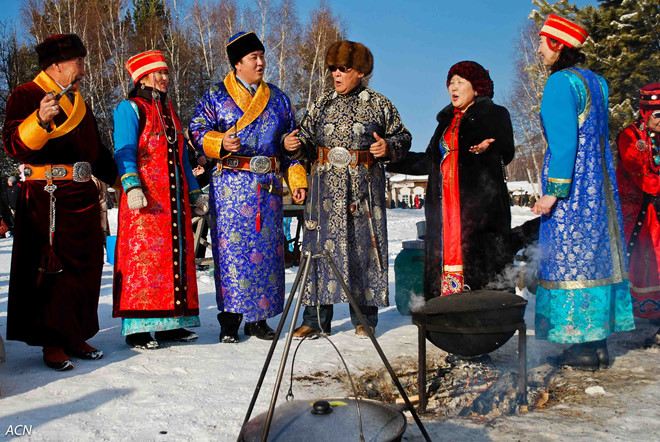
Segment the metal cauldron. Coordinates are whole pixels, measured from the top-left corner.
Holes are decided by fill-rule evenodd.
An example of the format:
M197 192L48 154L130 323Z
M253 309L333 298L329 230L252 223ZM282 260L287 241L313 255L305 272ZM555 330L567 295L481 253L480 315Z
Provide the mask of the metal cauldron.
M427 339L439 348L450 353L466 356L473 356L490 353L506 343L516 331L516 324L524 323L524 314L527 303L525 299L511 293L492 290L479 290L475 291L436 297L426 301L424 306L412 312L413 323L422 324L427 328Z
M308 400L295 400L287 402L275 408L267 441L294 442L321 442L358 441L360 432L355 399L340 399ZM406 419L402 412L402 408L367 399L359 399L359 405L365 442L400 441L406 427ZM267 411L248 421L242 429L239 441L246 442L261 441L267 417Z

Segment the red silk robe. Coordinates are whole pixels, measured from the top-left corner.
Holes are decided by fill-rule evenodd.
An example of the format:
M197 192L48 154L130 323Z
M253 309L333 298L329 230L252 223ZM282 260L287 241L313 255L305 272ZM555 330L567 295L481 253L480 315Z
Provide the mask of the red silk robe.
M8 300L7 339L25 341L29 345L72 346L91 338L99 329L97 312L103 263L103 246L104 238L100 222L99 192L93 182L56 181L56 231L54 237L54 250L63 267L62 273L44 275L38 285L43 248L48 244L49 216L49 194L43 189L47 181L35 180L23 183L17 206ZM48 140L41 148L30 148L25 135L18 127L25 121L37 135L46 130L38 127L33 114L47 92L33 81L15 88L8 101L3 136L4 148L10 156L26 164L72 164L79 161L91 162L94 176L111 185L116 179L117 169L109 150L102 145L94 116L88 105L83 119L68 134ZM62 112L53 120L56 125L62 125L68 117ZM56 93L60 89L53 83ZM39 77L47 76L42 72Z
M137 210L128 209L123 188L120 197L114 285L113 316L127 318L161 318L199 315L199 310L189 192L182 165L183 155L187 155L181 125L175 113L163 112L164 121L170 130L165 134L160 120L151 101L136 97L131 100L138 106L141 132L138 145L137 164L141 186L148 203L147 207ZM173 138L176 129L177 143L168 145L167 136Z
M635 243L630 257L629 279L635 316L645 318L660 318L660 222L656 206L660 207L659 203L654 204L644 203L644 194L654 197L660 196L660 182L659 167L653 166L651 146L647 145L641 151L637 142L643 137L638 129L640 122L638 121L623 130L617 138L620 161L616 169L621 201L625 238L629 247L630 241ZM641 209L646 212L642 217L638 235L633 235L633 230L636 225Z

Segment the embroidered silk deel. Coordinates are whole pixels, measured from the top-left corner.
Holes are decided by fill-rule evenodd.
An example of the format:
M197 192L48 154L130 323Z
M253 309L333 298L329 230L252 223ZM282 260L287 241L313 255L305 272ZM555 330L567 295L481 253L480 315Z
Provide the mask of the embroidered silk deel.
M660 179L658 167L654 164L652 150L640 129L646 130L640 117L638 120L624 129L617 138L618 151L620 160L617 166L617 179L620 190L625 235L630 263L629 279L635 317L654 319L660 318L660 240L660 202L657 197L660 193Z
M622 219L612 157L608 143L607 87L603 79L587 70L571 69L552 74L546 85L541 110L541 116L548 144L543 171L543 193L547 194L551 176L570 180L570 188L565 197L560 196L550 214L542 216L539 243L542 255L539 272L539 286L537 290L536 323L537 338L564 343L587 342L606 338L612 332L634 329L623 245ZM573 132L575 136L564 136Z
M442 206L443 222L443 255L442 296L461 292L464 284L462 251L460 208L458 157L458 135L460 122L464 113L455 108L453 118L443 135L441 146L443 150L442 170L443 180Z
M308 250L315 254L328 250L359 306L389 306L387 274L387 229L385 195L386 179L383 165L379 162L368 168L363 165L340 168L327 163L315 162L310 173L310 184L305 211L306 228L303 239L303 250ZM371 144L375 142L374 131L386 139L393 158L400 158L410 149L411 135L403 124L395 107L386 97L370 89L359 86L344 95L331 91L319 97L301 123L300 135L311 149L307 155L312 162L318 157L317 147L342 147L351 151L368 151ZM348 302L340 284L329 265L323 260L315 260L304 288L303 303L307 305L326 305ZM366 210L370 210L374 237L373 242ZM318 231L311 226L318 225Z
M210 204L213 221L211 228L217 303L219 310L243 314L245 320L251 322L276 316L283 310L284 284L284 236L282 224L283 215L281 191L283 186L282 175L274 171L263 174L225 168L213 174L210 185ZM288 97L273 84L262 84L270 90L266 107L245 127L238 123L246 113L232 97L224 81L214 85L207 91L198 104L190 125L191 137L200 153L207 150L207 136L215 139L235 127L242 144L236 156L276 156L280 158L281 172L285 174L292 165L297 164L286 157L281 150L281 136L295 130L295 120ZM260 213L260 230L255 229L257 213ZM257 100L260 94L261 86L250 100ZM271 185L274 189L273 193L267 191ZM246 99L250 94L245 90ZM220 143L216 146L220 153Z
M113 316L125 318L171 318L197 316L199 312L189 192L198 188L196 181L186 177L192 176L183 139L181 126L175 112L164 112L160 102L155 103L140 96L120 103L115 113L116 140L122 140L120 127L124 126L136 128L138 118L133 109L133 104L137 107L144 124L136 146L125 146L120 141L116 158L121 173L125 174L127 170L135 170L139 178L139 182L147 200L147 207L133 211L127 207L125 192L121 192L119 215L116 260L113 291L114 295ZM167 130L163 128L154 106L159 106ZM127 330L134 330L136 321L132 321ZM125 156L124 150L134 153ZM176 139L176 144L167 142ZM135 159L133 164L128 157Z

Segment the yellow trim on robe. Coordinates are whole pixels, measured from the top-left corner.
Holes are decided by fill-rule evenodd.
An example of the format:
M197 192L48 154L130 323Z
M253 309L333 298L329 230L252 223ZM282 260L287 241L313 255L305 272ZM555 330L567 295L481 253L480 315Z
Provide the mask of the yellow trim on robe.
M572 179L566 179L552 178L548 178L549 183L550 182L559 183L571 183L572 181Z
M220 157L220 151L222 147L222 141L225 135L226 134L216 131L208 131L204 136L202 145L204 153L207 157L219 159Z
M265 109L269 101L270 95L270 91L266 83L261 81L254 96L251 95L244 87L240 86L233 71L224 78L224 84L230 96L238 106L244 113L235 124L226 132L211 131L205 134L202 144L206 156L217 159L220 158L220 150L222 146L222 142L227 132L239 131L243 129L253 122Z
M32 114L25 119L18 127L18 135L22 142L31 150L39 150L50 140L50 133L45 130L44 128L39 125L39 121L37 116L38 110L35 110ZM55 127L51 120L50 126L52 130Z
M308 188L306 171L303 165L296 164L289 167L286 172L285 177L286 182L289 189L294 190L300 188Z
M52 132L46 132L38 123L37 114L38 110L33 113L20 124L18 128L19 139L31 150L40 150L50 140L67 134L80 124L86 113L86 107L79 90L74 91L75 98L73 105L67 96L63 94L58 103L67 116L67 120L62 125L57 126L51 121ZM41 71L33 81L46 92L51 92L58 93L62 91L55 81L50 78L46 73Z

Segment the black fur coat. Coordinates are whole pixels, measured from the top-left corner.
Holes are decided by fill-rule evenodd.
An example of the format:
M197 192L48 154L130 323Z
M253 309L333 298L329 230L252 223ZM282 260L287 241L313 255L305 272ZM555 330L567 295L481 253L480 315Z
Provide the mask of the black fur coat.
M494 104L488 97L477 97L476 102L468 108L460 123L459 130L459 153L458 157L462 247L465 283L475 290L483 287L498 274L512 261L510 200L505 180L504 166L513 160L514 144L512 127L508 111L504 107ZM453 106L449 105L437 115L438 126L425 153L410 152L399 161L388 165L388 171L416 175L429 175L425 204L426 225L425 252L425 297L429 299L441 295L442 255L442 182L440 142L443 132L453 118ZM470 147L489 138L495 139L486 152L477 155L469 152Z

